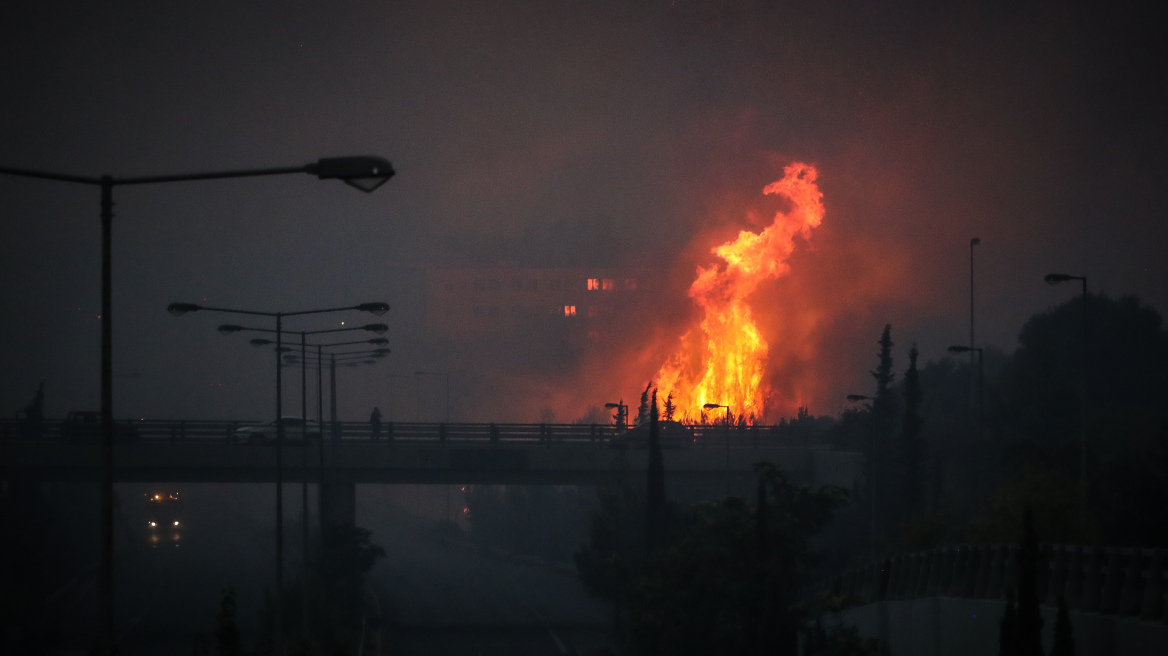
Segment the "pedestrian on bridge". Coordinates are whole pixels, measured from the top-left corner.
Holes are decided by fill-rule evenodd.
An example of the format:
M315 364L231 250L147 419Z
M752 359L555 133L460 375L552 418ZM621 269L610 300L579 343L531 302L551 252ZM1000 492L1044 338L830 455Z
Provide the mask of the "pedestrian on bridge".
M378 407L375 407L370 415L371 433L371 437L375 440L380 438L381 426L381 413Z

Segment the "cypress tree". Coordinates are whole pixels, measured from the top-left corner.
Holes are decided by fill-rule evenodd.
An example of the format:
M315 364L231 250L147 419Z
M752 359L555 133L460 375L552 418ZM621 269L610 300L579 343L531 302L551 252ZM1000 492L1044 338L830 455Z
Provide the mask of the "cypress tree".
M876 504L873 508L875 519L873 541L880 532L881 527L886 525L890 510L893 506L890 492L895 493L895 488L890 484L893 480L888 452L896 413L896 405L891 387L895 378L891 353L891 349L894 344L890 338L891 325L887 324L883 330L881 339L877 342L880 346L878 365L871 373L876 381L876 391L871 403L871 427L873 438L869 477L871 503Z
M923 489L922 455L920 406L921 400L921 391L917 367L918 351L915 341L909 352L909 366L904 376L904 395L905 407L902 422L903 482L902 501L905 514L911 516L920 513L924 508Z
M649 411L649 447L647 477L646 516L646 544L648 553L655 553L663 544L665 497L663 459L660 444L658 408L655 389L653 390L651 404Z
M1041 641L1041 631L1043 623L1037 591L1037 582L1038 568L1042 557L1034 525L1032 509L1028 505L1024 507L1023 534L1019 552L1018 603L1015 628L1017 652L1019 656L1044 656Z
M1053 644L1049 656L1074 656L1074 642L1069 613L1065 597L1060 595L1058 601L1058 608L1056 622L1054 628Z

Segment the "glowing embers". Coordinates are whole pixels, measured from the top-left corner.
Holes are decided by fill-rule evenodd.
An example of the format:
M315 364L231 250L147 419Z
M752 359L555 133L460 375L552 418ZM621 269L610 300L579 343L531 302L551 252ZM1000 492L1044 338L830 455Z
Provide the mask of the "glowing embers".
M811 229L819 225L823 217L822 195L816 184L817 171L808 164L794 163L785 168L783 179L765 186L762 193L780 195L791 202L790 212L776 212L771 224L758 233L742 230L735 239L711 250L721 260L707 268L699 267L688 294L703 312L700 322L682 335L678 349L661 367L654 378L661 395L673 394L681 418L696 421L706 403L729 406L729 412L752 422L765 416L768 393L768 344L756 324L749 298L762 282L778 278L790 271L787 261L794 249L796 237L809 238Z

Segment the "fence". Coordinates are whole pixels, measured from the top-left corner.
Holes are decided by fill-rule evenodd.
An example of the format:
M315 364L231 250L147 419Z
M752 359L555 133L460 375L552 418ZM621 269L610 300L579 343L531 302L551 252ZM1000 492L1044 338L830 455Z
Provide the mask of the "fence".
M383 422L377 439L385 443L495 443L557 445L583 445L611 442L618 432L612 424L439 423ZM685 427L686 441L662 444L667 448L740 448L825 446L822 433L788 425L752 426L690 425ZM234 442L236 429L262 423L252 420L141 420L115 421L115 441L123 443L138 442ZM37 424L18 419L0 419L0 440L31 439L70 442L96 442L100 433L96 424L72 424L63 420L45 420ZM367 422L337 422L335 426L325 425L326 433L342 441L370 441L374 439L372 425ZM297 437L297 429L288 429L286 435ZM642 442L630 442L630 446L645 447Z
M810 599L826 593L851 599L860 604L931 597L946 597L972 599L1004 599L1007 591L1017 585L1019 547L1015 543L948 547L888 558L825 580L808 589ZM1168 624L1165 571L1168 560L1167 550L1047 544L1042 546L1042 558L1037 582L1039 599L1050 605L1056 604L1060 594L1065 597L1070 608L1079 612L1135 618Z

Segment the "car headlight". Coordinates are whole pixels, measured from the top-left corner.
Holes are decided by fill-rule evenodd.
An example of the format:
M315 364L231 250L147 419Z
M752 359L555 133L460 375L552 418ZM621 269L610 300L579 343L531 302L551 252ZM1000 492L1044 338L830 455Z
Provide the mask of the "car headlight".
M149 524L151 527L155 527L157 526L156 522L152 521L150 521Z
M179 521L175 520L177 521L174 521L174 526L178 526L179 525Z

